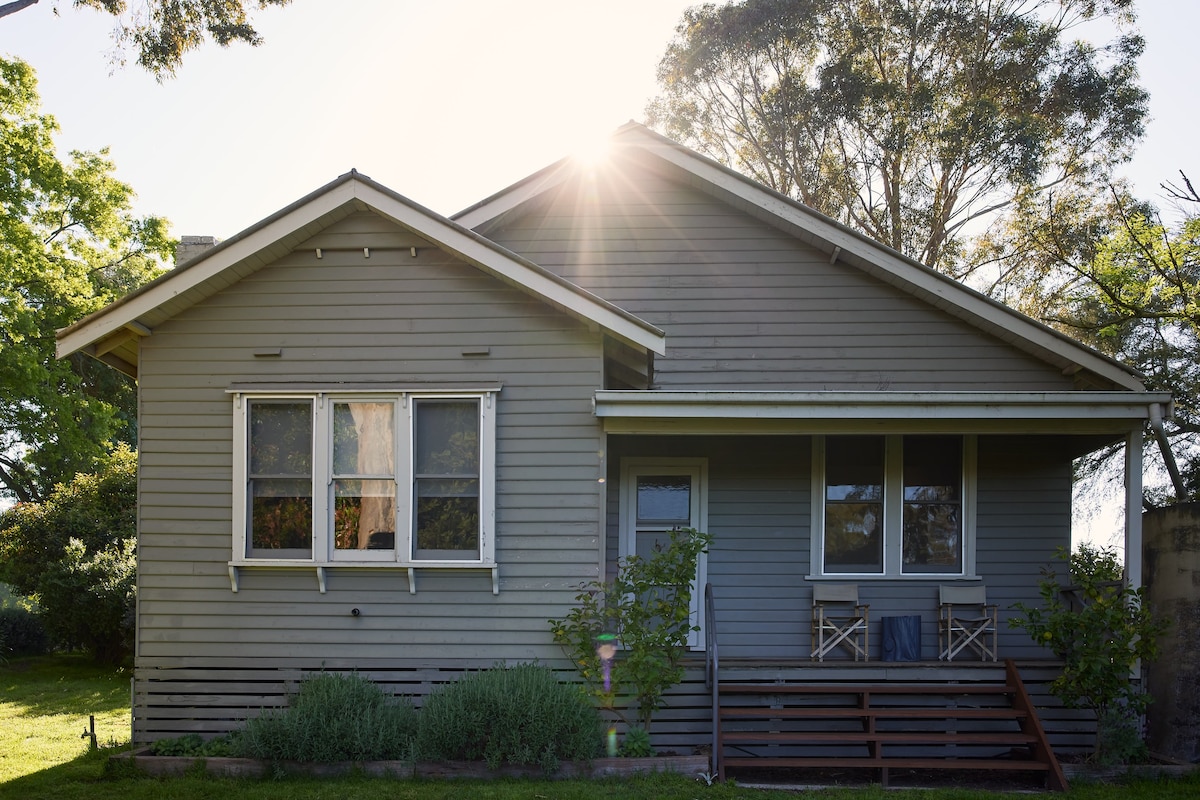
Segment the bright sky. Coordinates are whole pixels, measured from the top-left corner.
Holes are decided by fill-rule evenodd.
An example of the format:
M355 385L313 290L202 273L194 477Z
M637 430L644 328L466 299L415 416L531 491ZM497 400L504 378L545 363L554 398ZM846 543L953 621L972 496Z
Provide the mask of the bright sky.
M267 41L260 48L208 46L187 56L176 78L160 84L135 65L114 71L110 64L112 17L61 0L46 0L0 21L0 51L23 58L37 70L44 109L58 118L63 148L110 149L120 177L138 192L138 210L170 218L174 234L231 236L352 168L443 214L453 214L634 119L641 121L647 100L656 93L655 68L689 0L607 0L601 4L563 0L295 0L291 6L257 13L256 25ZM1195 147L1194 32L1200 29L1200 3L1143 0L1141 27L1149 42L1141 76L1152 94L1153 123L1133 171L1140 193L1156 196L1159 182L1175 179L1180 168L1200 179L1200 158Z

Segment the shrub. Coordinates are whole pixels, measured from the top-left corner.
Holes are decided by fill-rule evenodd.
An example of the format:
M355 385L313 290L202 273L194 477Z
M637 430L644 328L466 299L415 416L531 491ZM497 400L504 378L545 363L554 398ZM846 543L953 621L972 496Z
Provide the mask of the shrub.
M509 667L497 666L439 688L427 697L420 714L417 751L421 760L484 760L492 770L504 765L539 765L546 774L553 772L563 760L588 760L598 755L602 747L604 729L601 718L579 686L560 682L549 668L528 664Z
M1054 571L1044 568L1040 588L1044 608L1031 608L1019 603L1014 606L1019 613L1009 624L1026 630L1037 644L1047 647L1064 662L1062 673L1052 682L1050 689L1067 707L1092 709L1096 716L1098 729L1095 760L1102 763L1126 763L1144 753L1138 720L1151 698L1129 679L1139 660L1151 661L1158 656L1158 639L1166 628L1166 622L1155 618L1144 602L1143 589L1132 589L1122 581L1123 569L1114 550L1083 545L1073 555L1059 547L1058 559L1067 562L1072 591L1082 600L1082 607L1076 610L1063 598L1063 590Z
M57 486L44 503L22 503L0 514L0 578L37 603L43 623L54 642L69 647L82 647L101 663L118 663L131 653L135 583L136 454L124 447L115 452L103 471L90 475L77 475L71 483Z
M236 745L239 735L235 733L206 740L197 734L189 734L178 738L157 740L150 745L151 754L161 756L192 757L225 757L233 755L236 750Z
M553 637L578 668L588 690L602 708L630 722L616 706L617 698L625 696L628 686L637 705L637 723L648 732L655 712L662 706L664 693L682 680L689 633L698 629L691 616L692 583L695 579L699 555L707 550L712 535L691 529L673 529L649 556L630 555L621 560L616 577L610 582L591 581L575 598L579 604L563 618L549 620ZM605 653L598 647L600 635L615 635L623 649L620 654Z
M236 755L270 761L322 762L402 759L410 756L416 727L416 714L408 698L389 698L371 681L361 676L331 673L321 673L305 679L286 709L265 711L260 717L249 721L231 745Z
M49 639L42 623L32 612L23 608L15 607L0 609L0 656L13 657L44 655L49 652Z

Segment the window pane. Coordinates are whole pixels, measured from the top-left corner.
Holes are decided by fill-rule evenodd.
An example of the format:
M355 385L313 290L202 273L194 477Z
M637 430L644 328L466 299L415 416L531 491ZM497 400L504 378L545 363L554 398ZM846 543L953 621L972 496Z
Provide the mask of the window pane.
M478 475L479 463L479 422L478 401L442 400L416 400L414 470L419 475Z
M389 480L335 479L333 483L335 546L338 550L368 549L372 550L395 549L395 481Z
M312 410L310 401L250 401L249 457L248 464L250 475L272 475L311 476L312 432Z
M334 404L333 471L335 475L394 476L394 421L393 404L385 402L355 403L339 403Z
M247 556L274 558L311 558L312 516L311 480L267 479L252 479L249 484L251 530L249 539Z
M676 476L639 476L637 482L637 523L659 522L665 524L688 525L691 517L691 477L686 475Z
M883 569L883 522L884 438L878 437L831 436L826 438L825 490L824 573L881 573Z
M884 463L884 437L829 436L826 440L826 500L835 502L846 501L881 501L883 497Z
M395 479L394 406L388 402L336 402L333 407L333 502L334 542L336 550L387 550L395 547L396 487Z
M420 559L477 560L480 556L479 403L473 400L416 400L414 419L414 557Z
M906 573L958 574L962 572L962 530L961 507L962 485L962 442L958 436L910 436L904 438L904 489L903 568Z
M308 559L312 557L313 506L312 499L312 413L310 401L249 401L248 459L247 494L249 501L248 516L247 557Z

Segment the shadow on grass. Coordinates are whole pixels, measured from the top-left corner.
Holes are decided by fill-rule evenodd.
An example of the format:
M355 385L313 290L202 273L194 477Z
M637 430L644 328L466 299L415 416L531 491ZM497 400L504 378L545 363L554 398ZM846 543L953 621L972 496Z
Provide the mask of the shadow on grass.
M104 714L129 708L131 669L94 664L81 655L56 655L51 656L10 660L6 665L0 665L0 695L5 701L23 706L20 716L33 717L72 715Z

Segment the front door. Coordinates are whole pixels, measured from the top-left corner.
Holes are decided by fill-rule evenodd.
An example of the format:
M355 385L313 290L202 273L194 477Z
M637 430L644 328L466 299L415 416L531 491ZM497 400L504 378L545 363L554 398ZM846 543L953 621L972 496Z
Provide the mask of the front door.
M691 528L707 532L707 461L701 458L627 458L622 460L620 550L621 557L633 554L648 556L653 553L657 542L665 538L664 534L675 528ZM690 633L688 645L694 649L700 648L704 640L703 632L702 595L707 576L707 555L702 553L698 560L696 577L692 587L691 609L693 624L701 629Z

